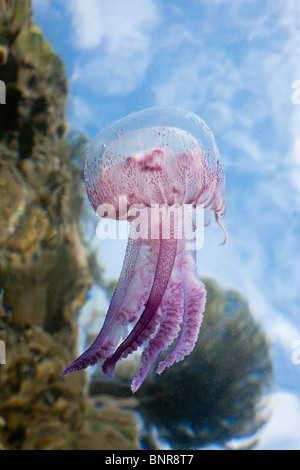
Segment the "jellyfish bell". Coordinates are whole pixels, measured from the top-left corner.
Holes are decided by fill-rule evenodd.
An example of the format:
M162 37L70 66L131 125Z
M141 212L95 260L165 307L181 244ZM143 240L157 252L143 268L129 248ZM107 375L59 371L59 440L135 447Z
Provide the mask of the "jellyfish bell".
M225 215L225 178L217 146L212 133L204 121L191 112L175 107L153 107L130 115L108 126L97 134L95 138L88 144L84 168L85 182L88 196L95 211L99 205L104 203L119 207L119 198L126 196L128 200L128 208L136 204L144 204L149 207L153 204L203 204L206 212L214 211L216 220L220 220Z
M154 107L130 115L106 127L87 145L84 169L84 177L88 197L94 209L99 215L122 220L130 220L130 232L122 271L102 328L94 343L78 359L68 366L63 375L103 361L102 369L112 378L116 362L144 345L140 368L132 384L132 391L137 390L154 365L161 352L174 342L174 346L167 358L158 364L158 373L190 353L196 342L206 301L206 290L198 276L194 252L186 249L186 234L178 228L186 225L191 218L183 208L187 205L204 207L206 225L209 223L209 215L213 213L216 221L223 231L225 244L228 235L220 222L226 211L225 196L225 175L213 134L205 123L193 113L176 107ZM127 326L131 324L134 328L128 333Z

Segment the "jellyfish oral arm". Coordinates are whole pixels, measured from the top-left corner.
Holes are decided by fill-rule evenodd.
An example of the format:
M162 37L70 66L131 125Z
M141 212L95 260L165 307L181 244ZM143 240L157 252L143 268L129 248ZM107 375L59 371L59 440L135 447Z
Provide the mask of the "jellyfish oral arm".
M169 347L173 342L177 338L172 350L166 358L158 364L157 373L161 374L165 368L170 366L175 362L181 361L186 355L190 354L194 347L197 340L204 312L206 300L206 290L197 273L196 260L194 252L185 250L185 239L178 243L176 260L169 283L160 306L160 323L157 332L149 341L143 352L141 360L141 366L137 374L132 383L132 391L135 392L141 385L154 366L161 353Z
M94 343L80 356L66 368L62 375L76 371L106 360L103 365L103 371L112 378L115 364L121 357L125 357L144 343L155 330L155 315L166 289L175 263L177 247L177 240L174 235L176 221L173 220L173 228L171 228L170 239L146 240L129 238L121 274L102 328ZM114 351L121 338L125 336L127 325L138 319L138 320L130 334L120 345L114 353ZM145 309L139 319L138 316L141 309Z
M106 359L114 350L127 327L129 320L125 315L119 315L123 303L134 275L136 267L139 257L143 256L140 240L129 239L127 246L121 274L115 290L103 325L97 337L91 346L65 369L62 374L63 376L68 374L88 367Z
M113 372L116 361L128 354L128 350L129 348L131 353L137 347L141 345L138 340L141 335L143 335L143 340L147 339L143 334L152 320L161 302L170 279L176 256L177 240L173 238L170 240L159 240L160 246L159 255L154 280L150 295L145 307L145 309L132 331L112 356L105 361L103 365L103 370L109 377L113 377Z
M199 332L203 317L206 300L206 290L203 283L200 280L197 272L186 269L184 275L183 281L184 287L183 324L177 341L172 351L164 361L160 362L156 373L161 374L165 368L171 366L175 361L178 362L180 361L193 350L198 337Z
M206 300L206 291L197 273L195 252L186 249L187 239L177 239L179 214L175 212L170 215L170 238L162 238L162 227L159 219L159 238L153 240L133 239L129 237L123 268L103 326L92 346L67 367L63 375L101 362L104 373L112 378L116 362L132 353L141 346L146 345L142 354L141 366L132 384L132 391L135 393L152 369L161 353L178 337L172 350L166 358L159 363L157 370L159 374L167 367L181 360L192 351L198 336ZM134 327L127 337L127 325L135 322ZM120 338L125 338L119 346Z

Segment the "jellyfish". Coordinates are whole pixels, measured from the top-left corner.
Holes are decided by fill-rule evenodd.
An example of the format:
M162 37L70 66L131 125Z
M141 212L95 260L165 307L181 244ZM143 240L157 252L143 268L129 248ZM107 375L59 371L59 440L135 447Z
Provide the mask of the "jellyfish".
M153 107L132 114L108 126L97 134L87 145L84 167L84 177L88 198L98 216L119 220L128 220L130 225L127 245L121 273L102 327L94 343L64 370L64 375L101 362L103 371L108 377L113 378L116 363L141 348L141 365L131 384L132 393L139 388L165 350L168 355L158 363L156 373L161 374L165 368L184 359L194 349L205 309L206 291L197 271L196 260L196 245L190 242L197 233L198 227L193 214L199 206L204 214L204 226L209 225L212 213L223 234L223 245L227 240L227 233L221 222L226 210L225 195L225 176L213 134L205 122L192 112L176 107Z

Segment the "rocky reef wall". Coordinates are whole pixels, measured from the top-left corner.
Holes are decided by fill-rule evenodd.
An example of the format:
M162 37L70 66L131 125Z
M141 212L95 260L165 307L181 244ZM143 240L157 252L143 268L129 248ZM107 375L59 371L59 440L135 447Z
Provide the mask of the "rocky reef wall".
M14 0L0 4L0 79L5 87L5 98L0 106L0 340L4 342L6 350L6 365L0 365L0 441L3 449L67 449L102 448L123 449L135 447L135 422L132 413L119 411L117 405L103 406L100 412L87 397L84 373L61 378L60 374L76 354L77 336L77 315L92 282L88 258L80 228L81 198L79 192L80 169L70 160L70 147L66 139L67 124L65 114L68 86L63 63L45 40L41 31L32 21L31 1L27 0Z

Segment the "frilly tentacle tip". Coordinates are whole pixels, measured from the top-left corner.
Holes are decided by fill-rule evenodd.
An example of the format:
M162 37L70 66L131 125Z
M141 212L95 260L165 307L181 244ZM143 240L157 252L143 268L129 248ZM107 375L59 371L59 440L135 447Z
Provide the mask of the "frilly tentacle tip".
M78 371L83 370L81 369L85 368L83 364L76 364L76 362L72 363L65 369L61 375L62 376L64 376L72 373Z
M110 361L111 360L107 360L103 363L102 368L102 369L105 375L112 379L113 377L114 379L114 371L115 363Z
M61 374L61 377L65 376L75 371L76 370L77 370L76 368L68 366Z
M139 384L134 381L133 381L131 385L131 389L132 393L134 393L139 389L141 384Z
M156 373L159 375L161 375L164 370L168 367L170 366L167 364L160 364L162 365L158 364L160 365L157 368Z

